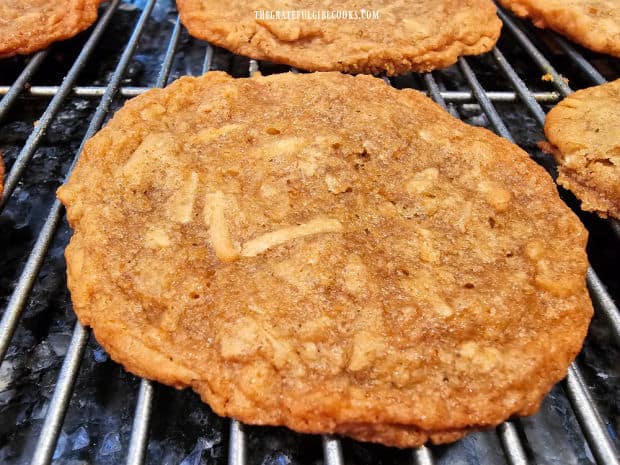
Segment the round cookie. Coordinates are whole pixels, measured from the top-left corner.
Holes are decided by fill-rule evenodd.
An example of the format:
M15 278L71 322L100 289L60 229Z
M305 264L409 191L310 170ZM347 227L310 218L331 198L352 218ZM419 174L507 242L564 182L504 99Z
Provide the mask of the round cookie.
M301 432L346 434L359 439L403 447L454 440L471 430L497 424L514 414L531 415L579 351L593 311L585 287L587 233L571 211L560 201L551 178L516 146L486 130L461 123L416 90L396 90L377 78L332 73L290 74L236 80L223 73L212 72L198 78L182 78L164 89L152 90L126 103L102 130L87 143L70 181L58 190L74 232L67 253L68 281L76 313L116 361L132 372L180 388L190 386L218 413L252 424L284 425Z
M582 209L595 212L603 218L610 216L620 220L620 79L612 82L578 91L564 99L548 113L545 123L545 135L552 145L550 152L553 153L558 163L558 183L573 192L581 201Z
M366 1L362 13L359 3L351 0L332 2L305 0L284 8L280 2L270 1L177 0L181 20L192 35L239 54L262 60L268 60L314 71L338 70L354 73L384 73L391 75L415 71L428 71L454 64L459 56L481 54L491 49L499 37L501 23L496 14L496 7L491 0L426 0L414 2L399 0L382 1L376 0ZM334 14L344 12L357 15L358 19L314 19L309 15ZM277 14L287 14L292 17L285 19L270 19ZM375 12L380 16L376 19L372 19ZM308 16L301 17L302 12Z
M26 55L45 48L54 42L70 38L84 30L96 20L98 6L101 0L1 0L0 5L0 59L18 54Z
M513 11L517 16L530 18L536 27L543 28L549 28L565 36L575 42L594 51L620 57L620 1L616 0L499 0L499 3Z

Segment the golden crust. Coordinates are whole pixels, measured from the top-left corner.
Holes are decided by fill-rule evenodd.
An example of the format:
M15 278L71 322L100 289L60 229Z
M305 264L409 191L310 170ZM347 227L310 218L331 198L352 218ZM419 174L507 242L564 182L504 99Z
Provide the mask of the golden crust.
M491 49L498 39L501 27L494 4L489 0L454 0L411 2L400 0L381 1L375 0L363 4L367 10L380 11L380 20L256 20L256 10L282 10L282 5L272 1L232 1L177 0L181 20L192 35L237 53L261 60L268 60L314 71L326 71L337 70L355 73L384 73L391 75L415 71L428 71L454 64L459 56L481 54ZM360 3L349 0L336 2L332 1L305 0L288 9L357 11Z
M434 444L443 444L456 441L467 435L473 429L465 429L450 431L442 431L428 432L412 426L392 425L378 425L361 424L357 425L344 425L339 427L336 433L350 437L360 441L380 443L389 446L404 447L416 447L424 444L430 441Z
M557 160L559 173L558 183L573 192L581 201L583 210L596 212L598 216L620 218L620 130L620 79L612 82L578 91L564 99L548 113L545 123L545 133L552 146L550 151Z
M620 57L620 2L616 0L498 0L502 5L511 9L517 16L530 18L535 25L540 28L549 28L563 35L581 45L595 51Z
M91 25L97 19L97 10L100 0L2 0L0 4L0 58L8 57L19 54L26 55L45 48L54 42L71 38Z
M153 90L131 100L86 145L70 181L57 191L75 233L66 252L69 284L75 311L113 358L134 373L180 388L190 386L218 413L252 424L284 425L301 432L336 433L402 447L454 440L472 429L495 425L514 414L531 415L554 383L564 377L569 364L580 349L592 312L584 283L586 230L558 197L552 179L519 148L485 130L464 125L417 91L393 89L374 77L324 73L233 79L224 73L213 72L199 78L182 78L163 90Z

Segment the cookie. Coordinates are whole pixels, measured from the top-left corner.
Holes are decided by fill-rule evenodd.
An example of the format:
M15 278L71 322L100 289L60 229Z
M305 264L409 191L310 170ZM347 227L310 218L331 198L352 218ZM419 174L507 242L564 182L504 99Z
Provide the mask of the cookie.
M1 0L0 5L0 59L18 54L26 55L45 48L54 42L70 38L89 27L97 19L97 11L100 0Z
M554 383L563 378L583 342L592 311L585 285L587 232L559 198L551 178L516 146L486 130L463 124L416 90L396 90L377 78L336 73L284 74L236 80L224 73L212 72L198 78L183 77L165 89L151 90L127 102L98 134L88 141L69 182L58 191L74 233L66 252L69 285L75 310L106 350L130 372L180 388L191 387L218 413L250 424L283 425L305 433L335 433L401 447L456 440L470 430L495 425L515 414L532 415Z
M4 177L5 169L3 161L1 157L0 158L0 198L1 198L3 194L4 182Z
M318 71L338 70L354 73L383 73L391 75L417 71L428 71L454 64L459 56L481 54L491 49L498 39L501 27L494 4L489 0L456 0L440 1L426 0L414 2L399 0L364 2L365 10L359 9L359 2L348 0L336 2L331 1L305 0L284 6L276 1L231 1L177 0L181 20L191 35L240 54L257 59L286 64L307 70ZM337 15L347 14L345 19L322 19L321 15ZM276 19L279 14L288 14L290 19ZM349 18L348 14L357 15L357 19Z
M603 218L612 217L620 219L620 130L620 79L612 82L578 91L564 99L548 113L545 123L545 134L551 145L541 147L554 155L558 164L558 183L573 192L581 201L582 210L595 212Z
M620 57L620 2L614 0L499 0L499 3L513 11L517 16L530 18L537 27L551 29L579 44L594 51Z

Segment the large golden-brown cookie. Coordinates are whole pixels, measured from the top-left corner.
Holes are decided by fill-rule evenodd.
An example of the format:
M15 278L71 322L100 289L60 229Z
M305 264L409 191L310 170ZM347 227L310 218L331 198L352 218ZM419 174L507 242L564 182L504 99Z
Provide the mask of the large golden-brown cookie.
M581 200L582 209L595 212L602 217L610 217L620 218L620 79L606 84L578 91L563 100L548 113L545 124L545 133L552 146L550 151L556 157L559 172L558 183L570 190Z
M355 73L385 73L390 75L416 71L426 71L451 65L462 55L480 54L490 50L498 39L501 27L494 4L489 0L425 0L413 2L402 0L372 0L364 2L362 11L360 3L351 0L333 1L305 0L284 3L273 1L177 0L181 20L192 35L237 53L257 59L268 60L314 71L338 70ZM320 19L322 15L337 14L357 15L358 19ZM288 15L288 19L277 19L277 15Z
M592 50L620 57L620 0L498 0L501 4L510 9L519 16L530 18L537 27L544 28L549 28L567 37L577 43Z
M376 78L335 73L285 74L239 80L215 71L198 78L182 78L163 90L152 90L128 102L99 133L87 143L70 181L58 191L75 233L67 250L68 280L76 313L114 358L132 372L177 387L191 387L218 413L252 424L285 425L300 432L334 432L401 447L454 440L470 430L496 424L514 414L533 414L552 385L563 377L584 340L592 310L584 284L587 261L584 250L587 233L571 211L560 201L551 178L519 148L485 130L461 123L416 90L396 90Z
M18 54L26 55L47 47L53 42L69 38L84 30L97 19L97 10L100 0L0 0L0 58L6 57Z

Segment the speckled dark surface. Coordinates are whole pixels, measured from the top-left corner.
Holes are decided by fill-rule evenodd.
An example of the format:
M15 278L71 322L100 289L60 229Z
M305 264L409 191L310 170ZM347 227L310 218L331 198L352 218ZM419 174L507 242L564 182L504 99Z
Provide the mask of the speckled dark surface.
M65 354L75 320L65 282L63 251L71 233L63 221L36 282L4 362L0 366L0 464L28 464ZM69 97L63 104L0 217L0 311L4 309L55 195L79 145L99 98ZM139 380L111 361L91 336L52 461L56 464L121 464L126 456ZM215 416L193 393L156 386L146 463L155 465L227 463L228 421ZM594 462L560 384L545 401L539 414L516 422L532 463L551 464L589 464ZM596 316L579 361L594 398L617 445L620 426L620 369L617 362L620 354L603 318ZM295 434L287 429L247 427L249 464L311 464L323 462L320 437ZM153 86L173 25L175 10L170 0L158 1L123 81L124 86ZM78 81L78 85L106 85L138 15L141 1L122 4ZM582 212L578 213L591 232L588 250L593 266L616 299L620 296L618 273L620 242L606 222ZM21 96L0 124L0 150L8 170L50 98ZM496 432L488 431L470 435L456 444L433 448L438 464L506 464ZM495 105L518 143L544 166L552 168L552 161L538 150L535 143L544 137L541 129L522 103L499 103ZM87 38L89 31L54 47L49 57L30 82L34 85L58 85ZM343 440L345 462L353 464L392 464L411 463L411 452ZM528 84L535 91L552 91L552 84L540 80L541 73L506 32L498 44ZM199 74L204 56L206 43L191 38L183 31L173 65L171 80L185 74ZM545 33L531 36L575 89L590 85L580 72L547 41ZM512 90L489 56L469 59L486 90ZM216 48L212 68L226 70L237 76L247 76L248 60ZM441 87L447 90L469 90L457 67L434 73ZM0 61L0 85L10 85L28 60L23 57ZM588 58L610 79L620 76L620 61L587 53ZM487 127L489 122L476 105L452 106L466 122ZM397 87L422 87L420 77L411 74L392 80ZM263 73L287 71L286 67L260 63ZM561 195L578 212L578 202L564 190ZM125 99L116 98L112 108L118 108Z

